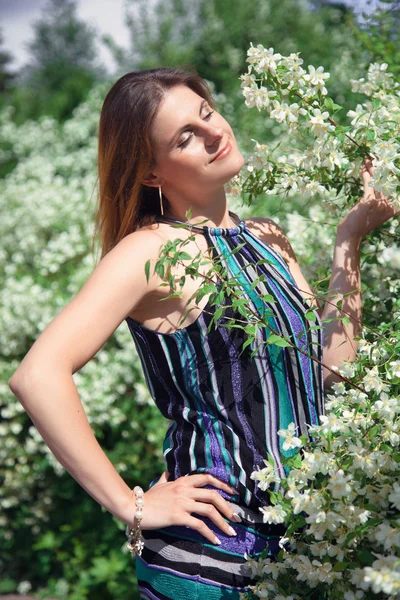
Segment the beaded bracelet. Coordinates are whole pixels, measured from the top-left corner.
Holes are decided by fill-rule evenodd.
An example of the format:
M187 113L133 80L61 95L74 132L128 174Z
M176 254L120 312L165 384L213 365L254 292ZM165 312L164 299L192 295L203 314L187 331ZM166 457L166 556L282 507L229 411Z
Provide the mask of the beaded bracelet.
M134 486L136 487L131 491L134 492L136 497L136 510L135 514L136 520L136 526L135 523L135 518L133 521L132 527L128 526L126 532L128 539L127 547L131 554L133 559L136 553L141 556L144 545L144 541L141 537L140 523L143 515L143 508L144 504L143 493L143 489L139 486Z

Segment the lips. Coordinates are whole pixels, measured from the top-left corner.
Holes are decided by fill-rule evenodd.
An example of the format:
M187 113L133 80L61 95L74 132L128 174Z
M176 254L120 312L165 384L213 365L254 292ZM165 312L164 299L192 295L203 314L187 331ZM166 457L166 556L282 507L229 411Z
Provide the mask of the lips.
M219 156L226 153L228 155L231 149L231 145L229 141L228 141L224 147L218 152L210 162L214 162Z

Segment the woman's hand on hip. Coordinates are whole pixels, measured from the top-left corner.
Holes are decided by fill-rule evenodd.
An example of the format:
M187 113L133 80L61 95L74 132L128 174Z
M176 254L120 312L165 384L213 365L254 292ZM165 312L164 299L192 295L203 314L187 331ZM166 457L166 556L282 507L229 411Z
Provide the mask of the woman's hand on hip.
M202 486L211 485L230 494L238 493L227 484L211 474L196 474L180 477L174 481L168 482L169 472L164 472L156 483L144 493L143 516L141 522L141 529L146 530L172 526L188 526L196 530L212 543L218 543L212 530L200 519L193 517L191 513L195 513L210 518L226 535L232 535L232 531L228 523L224 520L223 515L229 519L237 522L241 520L240 517L236 518L234 512L228 503L216 490L202 489Z

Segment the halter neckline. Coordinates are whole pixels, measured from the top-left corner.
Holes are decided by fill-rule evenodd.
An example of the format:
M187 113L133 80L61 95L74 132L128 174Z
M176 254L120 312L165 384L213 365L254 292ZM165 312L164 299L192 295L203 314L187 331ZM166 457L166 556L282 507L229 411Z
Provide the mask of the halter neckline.
M233 236L237 235L245 230L245 225L243 220L240 220L237 226L228 228L204 226L196 225L176 219L159 215L156 219L157 222L161 222L174 223L184 225L186 225L188 229L192 229L204 233L209 233L213 235L228 236Z

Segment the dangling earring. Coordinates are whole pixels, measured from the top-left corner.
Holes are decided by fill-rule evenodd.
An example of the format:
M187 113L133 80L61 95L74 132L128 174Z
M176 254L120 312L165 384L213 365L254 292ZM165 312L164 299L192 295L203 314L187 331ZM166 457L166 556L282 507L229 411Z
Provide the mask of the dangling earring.
M159 190L160 204L161 214L164 215L163 204L162 199L162 195L161 186L159 186Z

